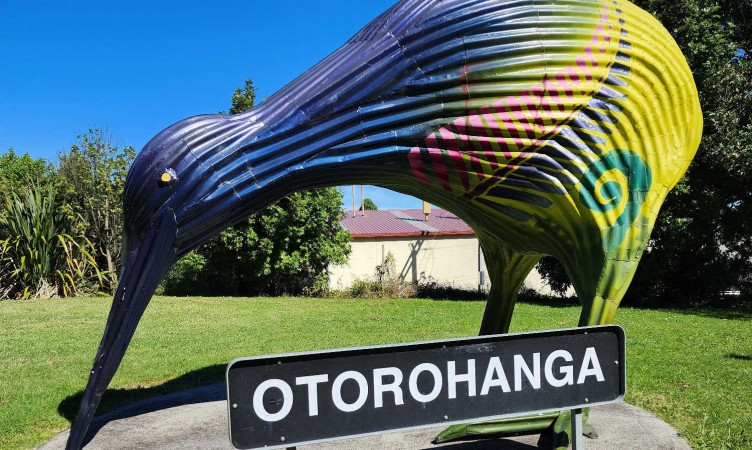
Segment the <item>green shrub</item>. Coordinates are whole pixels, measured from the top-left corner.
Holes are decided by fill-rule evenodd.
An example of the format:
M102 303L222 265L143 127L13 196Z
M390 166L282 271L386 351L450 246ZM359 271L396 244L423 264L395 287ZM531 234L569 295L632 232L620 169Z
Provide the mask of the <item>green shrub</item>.
M329 264L343 264L350 250L349 235L340 225L341 207L341 194L335 187L295 193L267 207L240 223L223 231L217 237L185 257L172 268L162 284L164 295L197 295L220 296L255 295L320 295L327 291Z
M173 266L161 283L164 292L168 292L172 295L182 296L189 295L201 290L201 286L205 286L208 282L206 274L206 267L207 261L204 255L194 252L190 252L177 262Z
M374 298L381 297L381 293L380 284L376 281L358 278L353 281L351 286L342 293L341 297L345 298L349 297L356 298Z
M22 198L13 193L0 213L0 299L13 298L44 298L73 296L82 291L92 291L102 280L102 275L92 257L92 244L84 238L75 239L66 232L69 228L65 217L59 213L55 200L54 186L42 187L30 185Z
M390 251L381 263L375 267L373 278L355 278L349 288L334 290L327 293L330 296L337 298L409 298L416 296L416 286L412 283L406 282L402 280L396 270L395 260L393 255Z
M421 298L440 300L458 300L462 301L485 300L489 297L486 292L476 289L469 289L455 286L449 283L441 283L431 277L427 277L422 276L417 286L416 297Z

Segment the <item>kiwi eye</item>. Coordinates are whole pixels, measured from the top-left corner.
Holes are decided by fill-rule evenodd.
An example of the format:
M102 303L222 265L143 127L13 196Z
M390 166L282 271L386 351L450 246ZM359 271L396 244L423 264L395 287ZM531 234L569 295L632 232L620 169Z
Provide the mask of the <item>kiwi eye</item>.
M164 172L160 175L159 180L158 182L161 187L165 187L169 185L173 180L174 178L174 174L169 171L170 170Z

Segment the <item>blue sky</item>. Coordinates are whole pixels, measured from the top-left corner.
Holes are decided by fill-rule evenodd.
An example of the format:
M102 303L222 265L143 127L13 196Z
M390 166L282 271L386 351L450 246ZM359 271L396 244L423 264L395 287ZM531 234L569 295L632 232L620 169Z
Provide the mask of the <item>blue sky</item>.
M12 147L18 152L55 161L59 153L75 142L75 136L93 127L107 128L118 145L131 145L138 150L160 130L186 117L228 109L231 92L250 75L258 88L259 99L269 96L337 48L367 23L393 4L397 0L351 0L151 1L131 0L124 2L94 1L56 2L3 0L0 10L0 123L0 153ZM365 194L381 208L420 208L420 202L409 197L368 186ZM346 207L351 206L350 187L343 189Z

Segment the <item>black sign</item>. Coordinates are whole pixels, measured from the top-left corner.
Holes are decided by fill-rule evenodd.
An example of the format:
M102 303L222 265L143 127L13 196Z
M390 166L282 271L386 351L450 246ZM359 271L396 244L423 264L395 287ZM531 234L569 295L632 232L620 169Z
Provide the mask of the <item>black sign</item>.
M238 359L227 365L227 380L230 433L233 445L239 449L289 447L293 445L391 430L457 423L471 419L487 419L538 412L577 408L619 400L625 393L625 340L623 330L617 326L603 326L520 334L499 335L450 340Z

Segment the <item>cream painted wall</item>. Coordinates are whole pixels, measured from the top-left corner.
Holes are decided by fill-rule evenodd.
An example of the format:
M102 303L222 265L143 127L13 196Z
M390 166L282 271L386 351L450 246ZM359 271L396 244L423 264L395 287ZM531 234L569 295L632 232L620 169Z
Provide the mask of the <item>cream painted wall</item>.
M488 289L490 282L484 260L478 258L479 246L477 238L472 236L428 236L424 238L405 237L389 238L356 238L351 241L352 250L347 265L330 267L330 288L335 289L344 289L350 287L355 279L375 279L375 269L390 251L394 256L396 269L404 281L415 282L431 277L439 283L467 289L478 289L480 281L480 270L485 273L485 288ZM526 286L547 295L552 293L534 269L525 281Z
M423 277L431 277L438 282L468 289L477 289L479 281L478 251L478 240L473 236L428 236L424 238L381 238L353 239L351 243L352 249L347 266L330 267L330 284L333 289L348 288L356 278L365 279L375 279L375 267L380 264L390 251L394 257L396 270L402 280L409 282L418 282Z

